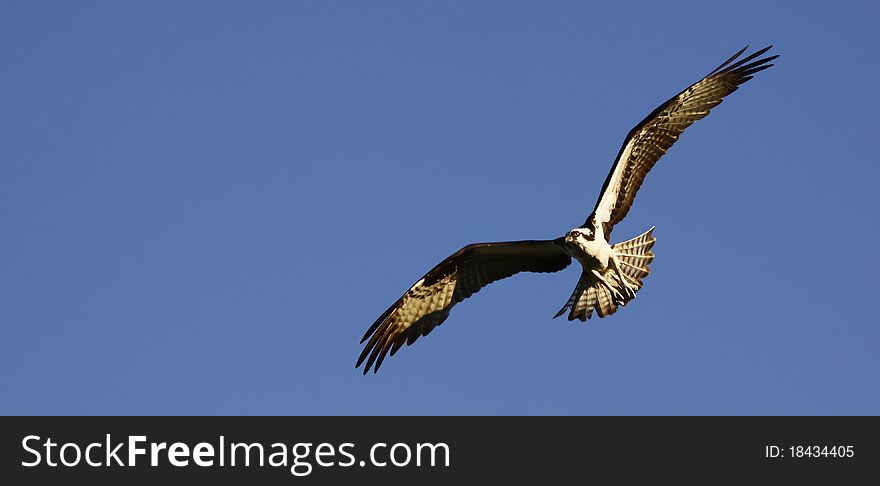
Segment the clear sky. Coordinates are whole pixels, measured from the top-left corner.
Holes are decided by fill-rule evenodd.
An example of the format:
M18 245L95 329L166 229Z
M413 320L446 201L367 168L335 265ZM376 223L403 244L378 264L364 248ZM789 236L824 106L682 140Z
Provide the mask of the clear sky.
M0 414L876 414L880 412L877 223L878 8L876 2L749 2L709 5L704 2L4 2L0 10ZM494 284L455 308L446 324L386 361L378 374L365 377L354 367L362 334L378 315L428 269L467 242L555 238L581 223L591 209L625 133L658 104L696 80L745 45L774 45L781 58L688 130L648 177L628 218L615 228L615 240L627 239L656 224L656 259L638 299L612 317L583 325L551 318L569 296L580 272L576 265L558 274L526 274Z

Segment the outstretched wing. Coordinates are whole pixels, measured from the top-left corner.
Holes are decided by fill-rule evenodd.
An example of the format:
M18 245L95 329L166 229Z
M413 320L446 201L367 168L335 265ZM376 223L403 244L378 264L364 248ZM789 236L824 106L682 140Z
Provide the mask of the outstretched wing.
M769 62L776 59L778 55L770 56L755 60L773 46L769 46L737 61L747 48L742 49L705 77L662 104L630 131L606 180L594 210L583 226L589 226L591 222L596 229L601 231L609 242L612 228L626 216L646 175L660 158L675 142L686 128L696 121L704 117L727 96L748 80L756 73L772 66Z
M367 359L364 375L375 362L374 372L378 370L388 352L393 356L404 343L411 344L420 336L425 336L446 319L452 307L492 282L508 277L520 272L557 272L571 264L571 258L562 250L561 239L549 241L527 241L473 244L466 246L436 266L417 282L393 305L381 315L367 331L361 341L369 339L356 363L357 368Z

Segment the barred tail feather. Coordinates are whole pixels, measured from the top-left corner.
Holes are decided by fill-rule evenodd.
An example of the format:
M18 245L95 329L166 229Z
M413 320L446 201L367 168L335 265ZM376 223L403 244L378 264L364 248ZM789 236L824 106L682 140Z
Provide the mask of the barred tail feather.
M650 272L649 266L654 258L654 254L650 251L656 241L652 234L654 226L644 233L632 239L612 245L612 249L614 250L621 265L621 272L629 279L630 283L635 283L640 289L643 285L641 279L647 277Z
M592 284L596 283L595 277L583 271L572 294L564 306L554 315L554 319L564 314L570 307L571 311L568 319L571 320L573 315L585 315L588 320L592 314L592 310L598 303L598 288Z
M603 284L599 283L597 288L599 296L598 303L599 304L596 308L597 313L600 318L611 315L617 311L617 307L611 294Z
M594 308L600 318L614 314L620 306L625 305L630 299L619 300L615 298L603 282L589 272L583 271L572 295L554 318L562 315L570 309L568 320L576 320L585 321L591 318ZM656 241L652 234L654 227L644 233L632 239L612 245L621 268L621 272L626 280L638 290L643 286L642 279L648 276L650 271L649 266L655 255L650 251ZM609 268L602 274L606 281L618 290L623 287L615 271Z

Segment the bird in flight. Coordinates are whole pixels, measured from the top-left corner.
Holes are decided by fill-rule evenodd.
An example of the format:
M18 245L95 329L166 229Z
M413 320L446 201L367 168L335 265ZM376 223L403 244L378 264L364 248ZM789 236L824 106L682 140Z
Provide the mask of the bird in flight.
M447 318L453 306L477 292L488 284L521 272L557 272L567 267L573 258L581 264L582 272L573 292L555 318L568 311L568 320L587 321L595 311L600 318L611 315L634 298L642 286L654 256L651 249L656 240L652 235L654 227L634 238L610 245L612 228L626 216L646 175L689 125L704 117L728 95L759 72L772 66L778 55L760 58L773 46L769 46L740 59L748 47L743 48L706 76L660 105L628 133L602 188L594 209L584 223L556 239L468 244L438 264L413 285L368 328L360 343L367 342L356 363L357 368L366 360L364 375L372 368L376 372L389 352L393 356L404 343L411 345L418 337L427 335Z

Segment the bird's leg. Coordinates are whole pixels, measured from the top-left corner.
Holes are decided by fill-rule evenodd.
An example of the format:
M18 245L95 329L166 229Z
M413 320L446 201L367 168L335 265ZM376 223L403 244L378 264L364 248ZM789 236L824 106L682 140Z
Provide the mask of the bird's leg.
M633 286L628 282L623 273L621 269L616 255L612 255L610 260L613 268L617 275L622 285L626 291L628 298L627 300L634 299L636 295L635 291L639 290Z
M622 303L626 301L626 300L623 294L609 282L605 279L603 275L595 269L593 269L592 272L595 277L607 288L612 295L613 299L616 303Z

